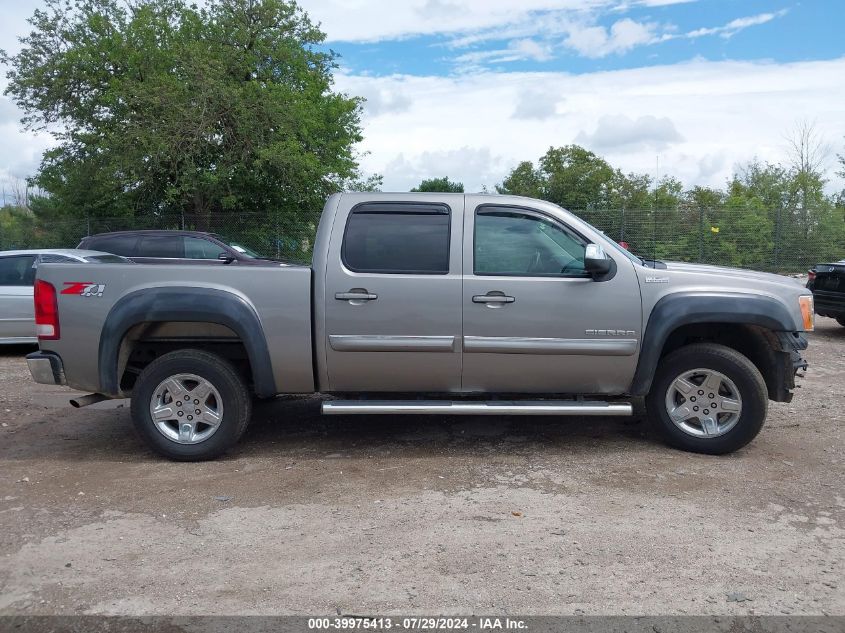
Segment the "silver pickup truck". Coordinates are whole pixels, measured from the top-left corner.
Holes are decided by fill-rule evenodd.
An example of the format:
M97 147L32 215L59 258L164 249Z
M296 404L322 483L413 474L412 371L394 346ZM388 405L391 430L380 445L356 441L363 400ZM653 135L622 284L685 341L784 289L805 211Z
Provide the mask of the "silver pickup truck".
M316 237L312 267L273 263L266 266L100 265L55 264L39 267L34 295L40 350L27 358L34 380L94 392L74 402L81 406L103 398L131 397L134 425L156 451L177 460L210 459L231 447L242 435L250 419L252 399L284 394L325 393L324 414L407 414L631 416L631 398L645 396L651 422L668 444L713 455L734 451L754 439L765 421L768 401L790 401L807 343L804 333L813 329L813 296L794 279L749 271L639 259L582 220L553 204L527 198L488 195L355 193L333 195L326 203Z

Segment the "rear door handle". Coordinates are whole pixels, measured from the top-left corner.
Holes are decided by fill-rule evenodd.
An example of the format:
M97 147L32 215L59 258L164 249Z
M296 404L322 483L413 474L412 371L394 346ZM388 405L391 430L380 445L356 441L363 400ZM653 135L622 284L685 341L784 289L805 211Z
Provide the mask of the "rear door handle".
M372 301L378 298L377 294L365 292L355 292L352 291L348 292L344 292L336 293L335 299L349 301Z
M484 295L474 295L471 300L475 303L498 303L503 304L515 302L515 297L505 295L493 294L488 294Z

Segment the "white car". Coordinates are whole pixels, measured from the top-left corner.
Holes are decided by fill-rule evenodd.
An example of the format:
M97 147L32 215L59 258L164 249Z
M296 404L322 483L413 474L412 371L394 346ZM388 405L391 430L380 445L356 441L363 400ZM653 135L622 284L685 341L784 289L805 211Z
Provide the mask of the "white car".
M37 343L35 331L33 297L33 287L37 266L42 263L133 263L124 257L97 251L74 249L36 249L26 250L0 251L0 344L32 344Z

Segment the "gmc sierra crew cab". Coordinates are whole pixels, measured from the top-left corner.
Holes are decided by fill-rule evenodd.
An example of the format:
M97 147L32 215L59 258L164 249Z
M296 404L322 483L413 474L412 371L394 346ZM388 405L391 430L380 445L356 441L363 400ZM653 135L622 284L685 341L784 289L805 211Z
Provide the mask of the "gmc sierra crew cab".
M96 267L57 263L38 267L35 291L36 321L41 350L27 357L34 380L94 392L74 402L79 406L105 398L131 397L133 424L154 450L174 460L210 459L236 444L249 422L253 398L321 392L324 414L394 414L631 416L632 398L644 396L651 421L668 444L687 450L721 455L750 443L763 426L769 401L790 401L813 319L813 295L797 281L776 275L698 265L641 260L577 217L549 202L508 195L343 193L329 197L318 228L311 267L276 263L247 267L105 264Z

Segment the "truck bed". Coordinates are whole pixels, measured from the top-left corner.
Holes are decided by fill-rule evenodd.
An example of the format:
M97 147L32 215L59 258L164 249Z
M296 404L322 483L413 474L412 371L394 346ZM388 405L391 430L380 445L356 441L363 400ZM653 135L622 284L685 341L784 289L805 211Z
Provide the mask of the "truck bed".
M268 267L229 266L106 264L93 268L84 264L49 264L39 267L38 276L56 288L61 331L73 334L54 340L41 340L41 350L57 353L62 359L67 382L72 388L118 395L104 380L98 359L104 345L119 345L126 332L106 331L105 323L119 323L116 313L132 303L145 306L144 322L158 321L156 314L166 313L169 302L188 303L206 318L224 301L240 307L241 314L255 314L258 319L240 319L247 335L263 339L263 346L267 351L274 392L298 393L315 391L312 361L311 267L284 264ZM183 313L179 318L167 320L182 322L177 326L133 328L143 337L164 342L174 340L189 341L192 336L208 335L209 324L194 323ZM210 326L222 342L238 338L231 328L218 321ZM121 349L119 375L128 360L129 350ZM86 293L84 289L92 284L102 287ZM146 302L139 302L138 297L146 297Z

